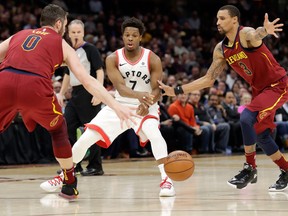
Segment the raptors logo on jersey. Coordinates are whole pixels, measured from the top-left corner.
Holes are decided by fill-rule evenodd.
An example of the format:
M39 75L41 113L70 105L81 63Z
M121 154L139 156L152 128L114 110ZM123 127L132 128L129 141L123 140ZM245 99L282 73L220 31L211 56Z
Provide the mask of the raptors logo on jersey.
M125 57L124 50L123 48L116 51L116 53L118 60L118 68L122 76L125 81L126 86L130 88L135 91L147 92L151 92L152 90L150 83L149 57L151 52L151 51L142 47L141 48L141 54L140 58L136 61L135 62L131 62ZM139 104L139 103L138 99L122 97L116 90L115 96L116 100L126 103Z

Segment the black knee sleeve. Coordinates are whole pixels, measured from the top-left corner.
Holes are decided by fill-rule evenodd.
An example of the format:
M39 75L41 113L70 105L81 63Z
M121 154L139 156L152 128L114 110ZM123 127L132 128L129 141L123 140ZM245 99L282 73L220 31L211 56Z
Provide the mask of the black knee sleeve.
M267 129L261 133L257 136L257 144L262 148L266 155L270 156L271 155L278 151L278 146L271 136L270 129Z

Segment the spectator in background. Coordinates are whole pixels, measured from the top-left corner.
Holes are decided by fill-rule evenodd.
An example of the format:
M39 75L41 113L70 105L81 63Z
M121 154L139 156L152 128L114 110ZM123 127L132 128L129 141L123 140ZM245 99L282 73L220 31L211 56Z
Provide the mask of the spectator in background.
M53 87L55 94L58 94L60 92L62 84L60 81L52 81L53 83Z
M232 152L236 152L243 151L243 147L242 132L240 122L240 114L238 111L238 107L239 107L236 103L236 99L232 91L227 91L224 95L224 100L222 101L222 105L226 112L226 121L229 123L230 127L229 146L231 147L232 151Z
M278 145L281 151L283 152L286 147L287 150L288 146L288 101L286 101L280 108L276 110L275 118L276 130L276 142Z
M204 150L204 152L208 152L212 153L216 151L217 152L219 152L218 146L227 146L229 138L229 134L230 128L229 124L225 122L217 124L216 125L205 106L201 104L200 99L201 95L199 90L195 90L197 91L192 91L189 98L189 103L193 106L194 110L194 114L196 118L197 124L199 124L202 128L207 126L209 130L212 135L211 137L211 141L209 143ZM220 153L224 151L220 149ZM226 152L229 153L231 152Z
M103 7L102 2L101 0L89 0L89 8L92 13L99 14L102 10L103 12Z
M227 116L226 111L223 107L219 102L219 98L217 94L212 94L208 96L208 104L206 105L206 109L207 109L209 114L212 118L214 123L217 127L218 124L220 129L221 128L225 127L228 129L229 129L227 134L225 138L223 138L223 142L221 142L215 143L215 151L217 152L226 153L227 148L229 139L230 127L228 123L226 122L226 118ZM227 153L231 153L229 151L229 149Z
M179 142L183 147L184 150L191 154L196 154L203 149L204 150L208 149L209 143L211 140L211 135L210 130L206 127L202 127L198 125L195 118L193 106L188 103L188 95L183 94L179 94L174 102L170 105L168 109L168 113L172 116L176 115L179 116L180 120L185 123L185 124L177 128L177 137Z
M232 69L230 69L226 76L226 81L225 81L229 88L230 89L232 90L233 88L233 86L235 82L238 78L238 76L236 72Z

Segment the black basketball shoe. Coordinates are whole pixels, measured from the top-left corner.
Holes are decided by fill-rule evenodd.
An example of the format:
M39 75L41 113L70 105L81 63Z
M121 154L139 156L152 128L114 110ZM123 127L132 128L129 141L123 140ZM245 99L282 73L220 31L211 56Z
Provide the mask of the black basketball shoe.
M77 179L75 176L75 180L74 183L70 184L65 183L65 180L64 180L61 191L59 195L60 196L67 199L71 200L76 199L79 193L77 189Z
M269 189L270 192L279 192L285 190L287 187L288 189L288 172L285 171L281 169L281 175L280 173L279 178L276 182L276 183L270 186Z
M252 167L250 164L246 163L244 163L243 170L240 171L239 174L238 174L231 179L232 180L227 181L228 185L229 185L235 188L240 189L244 188L250 183L252 184L257 182L257 169Z

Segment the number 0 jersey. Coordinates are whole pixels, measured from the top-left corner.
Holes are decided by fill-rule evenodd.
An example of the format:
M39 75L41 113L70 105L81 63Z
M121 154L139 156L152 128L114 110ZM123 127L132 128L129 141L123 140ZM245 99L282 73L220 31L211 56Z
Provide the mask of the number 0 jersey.
M124 48L123 48L116 50L116 55L118 59L118 68L122 76L125 81L125 85L135 91L146 92L152 93L152 90L150 82L150 78L149 59L151 51L142 47L141 48L141 54L140 58L136 61L134 62L130 62L126 57L124 52ZM115 95L115 99L120 102L138 105L140 103L138 99L132 98L123 97L116 91Z
M24 30L20 31L11 38L8 51L2 63L1 64L0 69L11 67L17 69L22 70L41 75L43 77L51 79L54 72L63 62L62 41L62 36L60 35L52 29L44 27L43 28Z
M286 71L279 64L275 59L264 43L262 43L259 47L251 49L242 47L239 35L239 31L244 27L240 26L237 33L232 47L227 47L228 38L224 38L222 44L222 48L225 59L229 66L239 74L244 80L250 84L252 88L254 93L260 91L274 83L279 80L286 75Z

